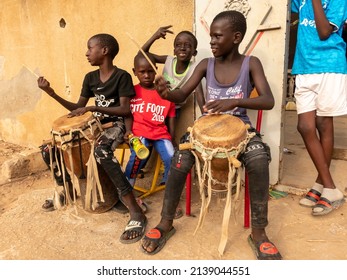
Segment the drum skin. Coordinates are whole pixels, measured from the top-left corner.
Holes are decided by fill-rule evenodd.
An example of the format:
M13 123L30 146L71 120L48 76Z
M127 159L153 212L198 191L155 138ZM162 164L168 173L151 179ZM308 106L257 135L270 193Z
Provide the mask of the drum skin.
M83 115L71 117L68 115L63 115L54 121L52 127L52 132L57 148L62 150L64 160L66 168L71 172L73 167L73 172L80 182L81 198L84 210L93 213L102 213L111 209L119 200L117 189L107 175L101 166L97 163L98 169L98 174L105 202L98 202L98 207L95 209L86 209L85 206L86 184L87 170L87 163L91 154L91 140L93 141L99 137L101 133L101 131L97 121L91 112L88 112ZM68 152L71 152L72 158L72 163L71 165L69 154ZM91 131L90 127L94 128Z
M201 148L194 146L197 155L201 162L205 162L202 156L202 153L219 148L230 150L229 149L235 148L235 151L230 153L235 153L236 157L238 156L237 146L247 138L247 127L243 121L237 117L226 114L211 114L199 118L194 124L191 131L192 138L204 147L204 151L201 151ZM213 190L225 190L225 184L227 184L228 179L229 167L228 154L219 152L217 157L213 157L211 161L211 172L212 178L224 184L213 183Z
M64 115L60 117L53 122L52 129L54 131L59 131L62 135L67 134L73 129L84 129L88 127L88 121L92 121L94 118L92 113L90 112L86 112L85 114L78 116L74 116Z

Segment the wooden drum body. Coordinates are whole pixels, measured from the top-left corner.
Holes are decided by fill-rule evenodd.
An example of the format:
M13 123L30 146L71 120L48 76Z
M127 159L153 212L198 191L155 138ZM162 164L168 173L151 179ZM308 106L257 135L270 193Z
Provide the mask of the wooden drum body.
M191 138L192 146L200 161L204 164L208 163L210 165L211 174L209 174L211 181L212 189L218 191L226 190L226 186L228 181L228 175L230 168L230 163L240 168L240 162L236 159L244 149L247 143L248 137L248 126L239 118L226 114L213 114L204 116L197 120L191 130Z
M101 126L98 120L95 118L91 112L87 112L85 115L71 117L68 115L64 115L55 120L52 127L52 134L55 145L63 151L63 155L66 167L80 179L85 179L87 174L87 164L91 151L91 141L93 141L99 137L101 133ZM72 155L72 163L67 152L70 151Z
M95 141L101 135L102 129L100 121L94 117L91 112L88 112L83 115L71 117L68 115L61 116L53 122L52 131L53 143L62 153L64 159L64 163L67 169L79 179L80 195L81 195L83 207L86 211L94 213L102 213L111 209L119 200L118 196L117 189L99 164L95 164L95 170L98 174L98 177L102 190L103 201L100 201L100 194L87 195L88 190L87 189L88 184L87 180L88 168L90 168L87 163L88 163L92 155ZM95 201L87 201L87 197L89 199ZM94 182L97 178L92 178Z

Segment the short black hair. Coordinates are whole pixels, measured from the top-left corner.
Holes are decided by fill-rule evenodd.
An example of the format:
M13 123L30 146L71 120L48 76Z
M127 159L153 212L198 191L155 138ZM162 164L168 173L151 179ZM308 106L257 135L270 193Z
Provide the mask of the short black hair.
M176 36L174 40L174 45L175 47L176 40L181 34L185 34L191 37L193 41L193 46L196 50L197 49L198 43L197 39L193 33L189 31L185 30L180 32L176 35Z
M237 31L241 33L243 38L246 33L247 29L247 25L245 16L242 13L235 10L227 10L229 11L224 11L217 14L213 20L213 22L217 20L224 19L228 21L229 21L230 26L233 28L233 31Z
M119 51L119 45L117 41L112 35L103 33L101 33L93 36L89 39L97 39L102 47L107 47L109 51L109 55L110 55L113 60L118 53Z
M137 64L140 59L144 59L147 60L147 59L143 54L142 52L138 52L136 56L134 58L134 66L135 68ZM150 60L155 67L156 65L156 63L154 58L152 54L150 53L146 53L147 56Z

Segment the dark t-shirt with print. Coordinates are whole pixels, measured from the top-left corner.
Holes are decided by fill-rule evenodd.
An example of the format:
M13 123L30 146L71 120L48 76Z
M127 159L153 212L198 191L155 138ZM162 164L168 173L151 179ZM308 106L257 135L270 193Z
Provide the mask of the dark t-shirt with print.
M100 75L99 70L97 70L87 73L84 79L82 87L81 96L88 98L95 98L95 105L99 107L116 107L120 105L120 97L132 97L136 95L134 89L131 75L126 71L115 67L115 70L111 76L107 81L103 83L100 79ZM100 113L96 113L96 116L102 116L102 122L105 123L111 121L118 116L101 115Z

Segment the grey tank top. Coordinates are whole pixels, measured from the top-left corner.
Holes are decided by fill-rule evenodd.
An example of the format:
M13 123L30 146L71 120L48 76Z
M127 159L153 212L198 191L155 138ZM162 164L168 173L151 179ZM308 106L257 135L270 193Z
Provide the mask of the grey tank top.
M221 84L216 80L214 68L215 64L215 57L208 58L208 63L206 77L206 101L212 100L223 99L238 99L242 98L245 99L250 97L250 94L253 88L250 82L249 73L249 64L250 56L245 56L245 57L242 63L239 75L233 83L229 84ZM232 110L224 112L224 113L233 115L242 119L246 123L251 124L250 120L247 114L247 110L244 108L237 107Z

